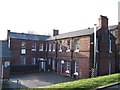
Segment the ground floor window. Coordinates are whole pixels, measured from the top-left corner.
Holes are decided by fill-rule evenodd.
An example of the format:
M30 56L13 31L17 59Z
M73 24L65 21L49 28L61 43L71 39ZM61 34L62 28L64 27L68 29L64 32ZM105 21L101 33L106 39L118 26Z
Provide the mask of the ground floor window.
M109 74L111 74L111 61L109 61Z
M70 73L70 70L69 72L70 68L70 62L68 60L66 63L66 73Z
M74 69L75 67L74 72L75 72L74 75L78 75L78 63L79 62L75 61L75 65Z
M32 62L31 60L32 65L35 65L36 63L36 58L32 58Z
M53 58L52 63L52 69L55 69L55 60Z
M26 57L25 56L21 56L21 64L24 65L26 64Z
M51 59L49 59L49 65L51 65Z
M38 58L39 64L39 71L44 70L45 72L45 70L46 64L45 66L46 63L44 59L45 58Z

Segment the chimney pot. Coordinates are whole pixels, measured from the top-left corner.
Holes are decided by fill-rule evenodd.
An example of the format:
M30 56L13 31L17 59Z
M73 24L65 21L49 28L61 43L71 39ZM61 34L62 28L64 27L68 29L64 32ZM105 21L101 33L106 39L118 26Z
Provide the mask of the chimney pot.
M53 29L53 36L55 36L59 34L59 30L57 30Z

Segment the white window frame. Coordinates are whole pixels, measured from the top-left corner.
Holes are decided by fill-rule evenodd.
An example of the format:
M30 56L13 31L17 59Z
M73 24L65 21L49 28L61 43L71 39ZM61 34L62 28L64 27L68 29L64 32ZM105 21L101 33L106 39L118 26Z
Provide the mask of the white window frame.
M21 56L21 63L22 65L26 65L26 57L25 56Z
M62 52L62 41L60 41L59 52Z
M49 43L49 51L52 51L52 45L53 44Z
M75 52L79 52L79 40L75 40Z
M113 40L109 39L109 53L112 53L112 41Z
M57 44L53 43L53 51L55 51L56 47L56 45Z
M36 63L36 58L32 58L32 65L35 65Z
M24 48L21 49L21 54L26 54L26 49Z
M67 43L67 48L66 52L70 52L70 40L68 38ZM69 43L68 44L68 42L69 42Z
M40 43L39 50L39 51L43 51L43 43Z
M32 43L32 51L36 51L36 43Z
M78 63L79 62L75 61L75 67L74 72L75 70L74 75L78 75L77 68L78 70Z

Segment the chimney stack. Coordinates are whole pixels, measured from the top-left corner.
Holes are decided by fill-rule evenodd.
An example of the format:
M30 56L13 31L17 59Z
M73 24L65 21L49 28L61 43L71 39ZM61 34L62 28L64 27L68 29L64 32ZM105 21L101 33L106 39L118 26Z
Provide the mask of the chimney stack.
M99 27L101 28L108 29L108 20L107 16L104 16L100 15L99 20Z
M59 30L57 30L53 29L53 36L55 36L59 34Z

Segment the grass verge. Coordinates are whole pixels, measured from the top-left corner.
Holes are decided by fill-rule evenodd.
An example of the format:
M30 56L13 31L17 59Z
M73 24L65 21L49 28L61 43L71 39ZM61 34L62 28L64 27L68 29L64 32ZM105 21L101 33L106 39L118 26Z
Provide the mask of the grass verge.
M100 76L95 78L83 79L73 81L67 82L56 84L51 85L47 86L34 88L28 89L26 90L64 90L62 89L67 90L78 90L85 89L83 90L87 89L86 90L90 89L94 89L101 86L107 85L113 83L119 82L120 80L120 73L116 73L118 74L113 74L104 76Z

